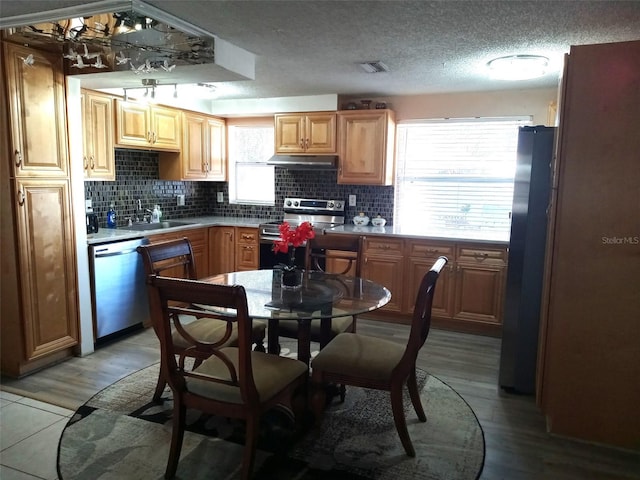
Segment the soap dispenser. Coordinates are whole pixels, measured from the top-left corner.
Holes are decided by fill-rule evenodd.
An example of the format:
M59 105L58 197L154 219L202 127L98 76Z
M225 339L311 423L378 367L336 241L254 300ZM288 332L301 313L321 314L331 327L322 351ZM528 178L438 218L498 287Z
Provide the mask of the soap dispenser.
M151 216L151 223L160 223L162 214L161 210L159 205L155 205Z
M109 209L107 213L107 227L110 228L116 228L117 224L116 223L116 213L115 209L114 204L115 203L111 202Z

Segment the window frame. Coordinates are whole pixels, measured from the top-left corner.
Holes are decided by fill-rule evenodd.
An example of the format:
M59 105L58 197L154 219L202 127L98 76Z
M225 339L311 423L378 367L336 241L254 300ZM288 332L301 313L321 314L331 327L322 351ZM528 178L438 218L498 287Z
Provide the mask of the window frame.
M508 239L510 234L512 200L517 158L517 141L519 126L529 126L533 124L533 117L529 115L516 115L512 116L460 118L415 119L397 122L396 165L394 203L394 220L404 226L408 223L417 224L411 228L427 231L430 235L457 238L466 238L483 240ZM473 163L475 155L460 155L455 159L444 158L440 163L420 167L416 162L413 166L413 172L423 170L425 175L407 175L407 169L411 170L412 166L408 162L424 161L429 163L428 157L416 157L415 150L407 151L408 129L422 126L438 125L446 128L447 124L484 124L489 123L506 122L515 126L513 149L513 167L508 173L500 168L500 158L495 158L495 165L500 169L488 174L492 165L486 162L487 145L474 143L484 148L473 149L478 151L477 157L480 162L477 173L468 167ZM480 208L475 204L472 213L468 210L459 214L466 221L451 221L458 211L454 197L473 199L474 192L482 192L482 183L498 186L500 193ZM421 222L415 222L414 214L406 210L407 197L413 193L420 196L419 208ZM509 211L508 218L491 212L491 207L501 212ZM436 142L431 144L441 148L440 153L446 146L446 142ZM457 174L448 175L440 173L448 170L457 171ZM427 208L428 203L438 204L438 208ZM433 215L422 215L424 211L433 212ZM505 150L498 150L498 155L504 155ZM469 172L460 172L466 168ZM423 141L427 141L422 133ZM443 201L438 200L439 195Z
M266 168L271 169L271 175L274 180L272 188L272 199L267 201L254 199L238 199L236 189L236 168L237 162L233 159L232 150L233 143L232 138L232 130L236 127L244 127L267 128L271 129L271 134L274 144L270 157L275 150L275 127L273 117L244 117L240 118L227 118L227 153L229 176L228 180L229 200L229 204L240 205L275 206L275 167L262 162L248 163L250 162L243 162L244 164L253 165L261 169Z

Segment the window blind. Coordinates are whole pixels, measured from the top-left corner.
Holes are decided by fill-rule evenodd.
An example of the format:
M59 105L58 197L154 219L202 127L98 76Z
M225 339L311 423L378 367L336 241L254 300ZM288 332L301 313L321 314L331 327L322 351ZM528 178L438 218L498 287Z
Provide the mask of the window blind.
M398 124L396 197L394 219L402 225L420 224L424 226L426 231L436 235L441 234L463 233L464 237L471 236L492 238L503 235L508 238L510 230L514 175L515 176L518 127L532 124L529 117L512 118L492 118L437 120Z
M274 154L274 127L255 126L230 126L228 135L229 143L229 195L231 203L273 205L275 200L275 167L266 164L267 160Z

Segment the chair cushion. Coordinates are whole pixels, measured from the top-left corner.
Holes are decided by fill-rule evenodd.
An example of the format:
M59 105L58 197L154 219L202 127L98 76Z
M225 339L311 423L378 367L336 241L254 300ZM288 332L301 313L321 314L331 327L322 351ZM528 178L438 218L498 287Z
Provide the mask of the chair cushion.
M298 360L261 352L251 351L251 358L254 380L261 402L267 401L281 391L299 376L308 372L307 366L302 362ZM243 404L240 388L207 381L191 377L186 377L187 389L192 393L221 401L238 404ZM230 379L229 371L222 361L217 356L212 356L193 371L219 378ZM238 371L238 357L239 349L235 347L221 348L220 352L225 354Z
M280 319L278 326L278 332L280 336L291 338L297 338L298 326L298 321L288 319L284 320ZM346 317L340 317L332 318L331 323L331 337L333 337L348 330L353 323L353 316L348 316ZM320 337L320 333L321 321L319 320L312 320L310 327L310 336L313 341L319 341Z
M384 381L390 379L393 368L398 364L404 353L406 345L399 344L380 338L351 333L342 333L335 337L312 361L312 370L331 372L367 379L380 380Z
M185 330L192 336L200 341L212 343L222 338L226 330L227 321L208 318L202 318L187 322L182 323ZM266 323L262 321L252 321L252 338L254 342L257 341L261 342L265 337ZM174 346L181 349L185 349L191 345L175 328L172 335ZM231 336L223 346L234 346L238 344L237 325L233 324Z

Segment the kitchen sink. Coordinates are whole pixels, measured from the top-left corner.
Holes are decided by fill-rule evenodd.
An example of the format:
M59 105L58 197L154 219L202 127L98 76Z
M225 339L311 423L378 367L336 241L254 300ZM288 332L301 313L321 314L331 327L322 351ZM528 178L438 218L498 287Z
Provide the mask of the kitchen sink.
M169 220L167 221L163 221L159 223L137 223L121 228L126 230L141 231L157 230L177 227L193 225L197 225L197 223L185 221Z

